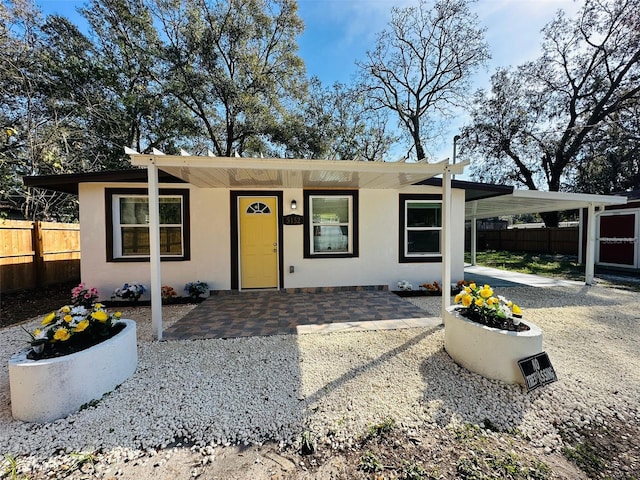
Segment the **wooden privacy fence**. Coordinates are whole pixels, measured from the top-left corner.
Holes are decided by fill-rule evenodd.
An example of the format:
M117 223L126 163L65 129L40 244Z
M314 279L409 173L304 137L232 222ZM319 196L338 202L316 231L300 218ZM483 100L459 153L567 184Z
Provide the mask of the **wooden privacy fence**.
M0 292L4 293L66 282L79 281L80 277L80 229L79 224L6 220L0 220Z
M562 228L550 228L491 230L477 232L477 250L502 250L516 252L527 252L578 255L579 229L576 227L564 227ZM467 251L470 244L468 240Z

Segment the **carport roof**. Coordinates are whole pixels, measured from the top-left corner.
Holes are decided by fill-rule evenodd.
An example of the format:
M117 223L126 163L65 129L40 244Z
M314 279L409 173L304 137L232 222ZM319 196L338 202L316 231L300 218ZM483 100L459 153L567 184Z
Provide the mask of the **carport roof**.
M471 200L467 198L465 210L465 219L493 218L498 216L571 210L585 208L591 205L599 206L620 205L627 203L627 198L623 196L601 195L561 192L551 192L535 190L519 190L513 189L510 193L506 192L490 197Z

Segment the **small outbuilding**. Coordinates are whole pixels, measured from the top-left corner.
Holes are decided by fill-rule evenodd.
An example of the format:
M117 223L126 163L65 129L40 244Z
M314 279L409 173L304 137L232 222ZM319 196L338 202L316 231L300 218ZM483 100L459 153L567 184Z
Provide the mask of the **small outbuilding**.
M596 265L636 271L640 269L640 189L616 195L626 199L626 203L619 205L609 205L600 213L596 234L597 240Z

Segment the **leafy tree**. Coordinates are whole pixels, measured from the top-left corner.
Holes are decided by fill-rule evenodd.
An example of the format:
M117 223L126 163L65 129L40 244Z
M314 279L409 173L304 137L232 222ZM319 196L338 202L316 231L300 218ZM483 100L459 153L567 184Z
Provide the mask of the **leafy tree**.
M371 98L372 107L396 114L400 125L410 137L418 160L425 159L426 126L434 113L448 115L450 108L461 104L470 84L471 75L489 59L488 47L484 40L484 30L478 26L478 17L469 10L469 0L438 0L430 10L431 1L421 0L417 6L393 8L389 28L378 35L375 48L367 53L367 60L359 63L366 94Z
M385 157L390 147L398 138L388 132L387 119L377 111L369 108L366 97L362 90L337 83L330 87L324 88L318 78L313 78L309 84L308 95L300 104L299 108L292 108L285 116L284 122L276 126L272 139L284 148L284 151L277 151L275 155L299 158L322 158L348 160L380 161Z
M267 132L274 131L274 125L283 118L285 101L302 93L304 85L304 64L297 54L296 36L302 32L303 24L297 14L297 3L292 0L155 0L153 8L164 44L162 70L156 78L165 93L170 93L188 109L205 133L215 155L233 156L234 150L240 153L259 154L261 149L266 147L262 138Z
M586 145L575 172L575 190L601 194L607 194L640 189L640 102L632 109L619 112L607 123L593 132L593 140Z
M627 111L636 109L640 98L640 0L587 0L578 17L570 21L561 10L544 29L543 53L539 59L512 70L500 70L492 78L491 93L481 91L475 97L471 124L464 130L467 135L466 146L475 156L474 176L500 183L521 184L530 189L569 190L576 184L576 171L589 172L591 158L603 158L609 133L604 132ZM552 213L542 215L548 226L557 226L558 216ZM630 141L637 142L637 138L627 137Z
M197 126L177 100L162 90L156 80L161 60L161 43L150 8L142 0L93 0L81 11L90 25L95 41L95 48L99 53L95 63L96 81L104 90L104 100L101 107L91 112L93 130L100 140L104 157L102 165L110 168L127 165L129 161L124 159L123 146L127 146L137 151L149 151L154 147L172 154L179 150L177 143L197 134Z
M28 175L59 173L65 171L76 158L67 155L67 148L73 135L73 115L67 115L61 110L56 97L51 95L53 81L46 67L47 46L43 41L42 19L39 11L28 1L19 0L0 7L0 16L2 20L0 28L0 94L3 100L0 104L0 120L2 124L3 144L0 148L0 172L2 179L0 198L4 203L20 209L26 218L67 219L74 216L77 208L75 200L66 195L24 189L21 176Z

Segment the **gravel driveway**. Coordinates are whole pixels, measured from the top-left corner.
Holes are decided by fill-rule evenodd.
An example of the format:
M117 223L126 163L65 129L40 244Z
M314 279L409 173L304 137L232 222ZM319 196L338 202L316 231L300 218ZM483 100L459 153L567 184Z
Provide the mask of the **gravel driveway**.
M7 359L25 344L26 335L18 325L3 329L0 338L0 360L5 365L0 372L0 454L29 455L30 461L44 469L56 453L100 449L125 456L181 443L203 446L257 444L272 440L288 445L299 440L303 431L310 431L319 443L337 447L351 444L372 424L391 418L405 430L428 424L443 426L489 421L500 429L516 428L531 439L531 444L547 453L559 451L563 445L558 426L571 424L578 428L613 419L636 425L640 424L640 304L638 293L596 286L547 289L517 286L499 292L521 304L526 318L544 329L544 345L560 381L527 394L519 387L485 379L458 367L443 350L443 327L404 330L263 337L222 340L151 342L150 308L139 307L125 310L123 315L139 322L139 366L133 377L94 406L51 424L37 425L13 421L10 410ZM166 327L183 315L193 306L166 306L164 311ZM406 299L433 312L438 310L440 298ZM635 438L635 458L628 468L639 469L640 448ZM23 325L30 329L38 320L32 320Z

